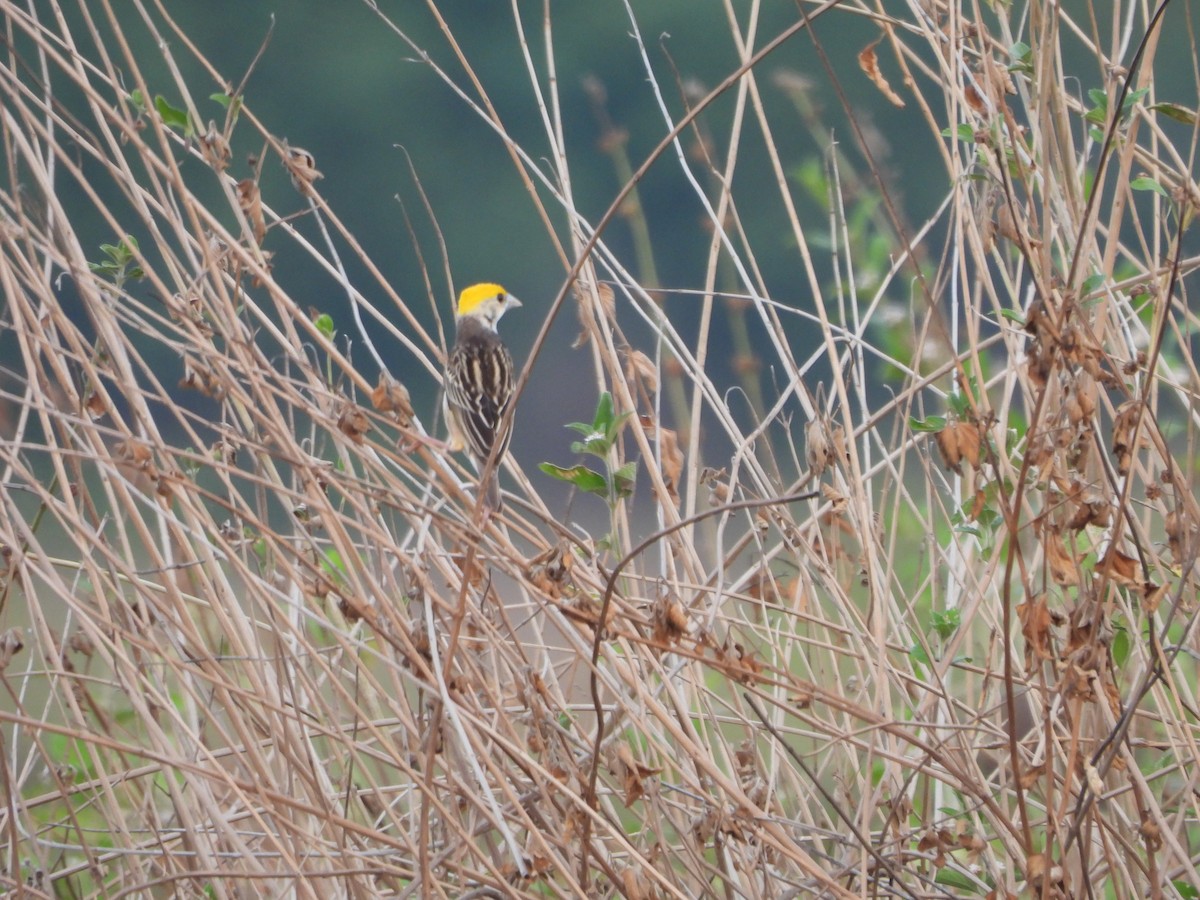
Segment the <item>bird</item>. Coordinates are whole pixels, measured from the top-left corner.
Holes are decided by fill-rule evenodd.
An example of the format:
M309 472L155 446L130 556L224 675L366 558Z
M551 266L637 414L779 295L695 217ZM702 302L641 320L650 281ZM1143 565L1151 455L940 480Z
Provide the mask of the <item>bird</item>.
M497 283L482 283L469 286L460 293L455 306L456 339L447 359L444 381L443 408L449 431L448 449L452 452L466 451L482 476L489 458L495 455L495 463L486 485L481 484L480 491L488 510L497 512L502 508L497 471L511 438L512 416L505 416L513 395L513 363L511 354L498 335L497 324L506 312L523 304Z

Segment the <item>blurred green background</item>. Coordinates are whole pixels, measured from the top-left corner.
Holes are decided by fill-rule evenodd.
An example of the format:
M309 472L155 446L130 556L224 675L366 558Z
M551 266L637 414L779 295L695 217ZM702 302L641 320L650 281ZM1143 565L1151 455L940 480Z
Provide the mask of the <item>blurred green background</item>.
M427 3L380 3L381 16L361 2L247 2L214 6L193 1L166 3L169 14L235 85L275 21L270 40L245 89L247 103L272 131L311 151L325 177L317 186L403 298L427 311L419 259L404 223L402 203L414 221L421 252L434 274L445 321L449 321L435 231L427 220L407 162L409 158L445 238L456 289L478 280L498 280L526 303L501 329L521 361L566 273L499 138L421 59L414 44L474 98L470 82ZM603 146L604 118L627 135L628 160L636 169L667 132L622 3L558 2L549 4L553 53L576 204L593 222L600 218L622 185ZM799 168L806 163L823 174L825 143L837 139L857 159L845 120L809 36L802 31L769 57L759 71L761 90L780 153L813 245L827 245L828 217L824 202L799 183ZM435 4L514 139L548 172L549 147L510 4L455 0ZM669 109L676 120L686 110L681 89L708 91L738 66L738 57L721 3L692 0L642 0L631 5ZM628 221L616 219L604 237L645 287L696 289L703 281L711 230L673 151L656 162L639 190L651 236L655 273L637 265ZM550 456L562 462L571 438L561 424L590 418L595 395L587 354L569 347L579 330L572 306L567 305L521 405L515 451L527 466ZM734 192L758 264L774 299L804 305L808 290L757 125L743 125ZM927 159L934 149L914 109L891 108L858 69L857 51L880 35L877 27L859 16L837 14L819 21L816 31L858 116L876 135L880 161L892 167L891 143ZM325 284L310 260L270 241L277 253L275 272L301 304L332 312L340 325L348 322L341 296L305 295L310 285ZM930 212L947 187L940 168L922 164L892 184L918 218ZM718 162L728 153L734 98L730 92L708 110L702 120ZM543 92L548 95L542 3L518 3ZM816 135L802 123L792 93L773 82L780 72L807 78L823 127ZM767 3L758 14L756 48L795 22L799 14L794 3ZM263 196L283 212L303 206L273 161L264 171ZM717 328L709 349L714 378L720 385L735 381L727 331ZM664 308L685 335L696 332L697 300L666 294ZM262 148L235 145L234 175L249 174L245 156ZM635 316L619 311L619 319L635 338L645 334ZM560 237L565 240L565 217L543 190ZM796 322L797 342L813 346L818 336ZM690 165L714 198L704 165L693 156ZM601 86L606 99L601 115L586 80ZM364 274L352 265L351 276L375 300ZM738 19L744 29L751 3L737 1ZM297 228L316 241L313 223L299 220ZM204 73L187 76L198 97ZM394 373L403 379L406 366L401 353ZM823 278L832 270L818 249ZM418 402L432 408L432 394Z
M426 216L414 172L443 234L456 289L480 280L499 281L526 303L501 329L522 362L566 271L499 137L431 68L436 63L466 94L477 96L445 33L452 34L511 135L547 173L550 149L510 4L470 0L380 2L378 11L358 0L214 3L197 0L164 0L163 9L233 87L271 35L243 91L248 106L270 131L313 153L324 178L317 187L396 291L433 327L420 259L430 268L438 307L448 327L450 288L443 282L438 233ZM897 246L871 193L877 190L843 112L840 91L868 138L892 199L910 236L934 213L950 188L931 129L903 80L886 42L879 46L880 66L909 105L898 109L859 71L858 52L882 35L878 25L847 7L820 18L814 26L833 77L805 31L800 31L756 69L761 97L823 286L832 281L825 175L831 141L847 156L841 172L850 215L860 215L855 277L883 272ZM517 2L542 93L548 96L546 10L576 203L595 223L623 183L602 146L607 122L626 134L630 165L638 167L668 130L643 64L626 5L612 1L537 3ZM658 160L639 188L651 239L654 272L636 256L629 221L617 218L604 238L644 287L663 289L664 309L684 335L695 335L698 302L682 292L702 286L712 229L673 151ZM683 116L686 90L708 91L739 65L724 5L713 0L632 0L629 4L673 120ZM521 403L514 450L527 469L545 458L565 463L571 436L561 425L590 418L596 396L587 353L569 348L579 329L568 303ZM741 129L733 191L754 259L772 299L797 309L810 308L809 289L758 126L748 117ZM345 298L307 255L269 233L264 246L275 253L275 275L301 306L332 314L341 334L355 337ZM888 288L889 315L879 315L872 340L898 357L923 305L907 272ZM179 104L159 47L133 4L113 5L153 92ZM423 417L432 417L437 385L381 330L371 331L393 374L408 383ZM741 29L756 8L757 49L801 16L795 2L732 3ZM746 383L720 320L709 341L710 374L721 388ZM163 36L194 97L224 89L167 28ZM305 205L274 158L263 169L262 198L280 213L301 212ZM701 122L719 164L728 152L734 99L731 91L706 111ZM230 174L239 179L254 173L249 157L264 150L247 128L235 131ZM1068 64L1079 72L1080 95L1105 84L1098 63L1078 44ZM353 283L386 311L388 300L344 247L339 247ZM786 324L801 359L821 340L815 329L795 318ZM106 225L81 214L78 230L86 247L115 239ZM618 319L641 349L653 349L651 337L630 310L618 307ZM692 168L711 198L716 192L690 132L683 138ZM940 222L918 256L930 272L947 239ZM782 387L779 372L757 374L768 406ZM1184 29L1169 27L1162 40L1180 43L1180 66L1189 60ZM566 244L565 216L543 189L555 230ZM323 243L309 215L294 225L313 244ZM1160 99L1195 104L1194 96L1172 97L1160 72ZM376 375L366 354L353 355L370 380ZM197 181L206 174L200 160L185 161ZM587 80L604 88L601 114ZM741 290L727 269L717 287ZM223 109L208 100L206 114L221 122ZM865 303L874 289L869 277L859 285ZM750 315L750 346L763 335ZM922 82L920 92L936 99L936 87Z

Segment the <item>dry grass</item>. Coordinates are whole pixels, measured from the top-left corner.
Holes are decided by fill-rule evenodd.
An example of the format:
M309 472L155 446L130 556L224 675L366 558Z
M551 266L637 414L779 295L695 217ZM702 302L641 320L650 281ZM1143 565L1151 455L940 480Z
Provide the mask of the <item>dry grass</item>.
M1161 28L1193 29L1186 3L1151 21L1146 8L1119 1L1070 16L1035 3L990 11L914 2L895 19L864 3L806 13L872 19L882 75L941 146L948 189L934 219L911 227L860 131L823 161L829 220L801 223L783 162L771 155L779 193L740 204L734 191L741 141L803 126L826 133L800 82L767 74L758 57L771 40L810 41L803 26L746 43L752 19L728 26L746 64L682 117L670 86L651 82L671 134L657 163L684 170L713 227L707 280L692 286L700 340L684 339L645 285L653 231L622 195L642 256L632 272L574 206L548 61L525 55L552 154L509 146L556 241L570 275L546 320L568 306L579 314L590 371L627 419L605 462L640 466L638 493L611 501L608 535L569 529L510 460L506 483L519 485L499 519L484 520L467 474L414 439L433 423L413 419L362 323L374 319L417 361L406 381L439 377L440 342L418 326L420 304L378 281L362 292L343 277L340 257L362 256L303 157L255 117L252 94L210 129L196 100L241 78L213 71L211 84L175 83L184 116L127 99L152 95L123 39L132 33L207 65L161 10L130 3L119 24L102 3L82 33L66 35L53 10L0 2L16 55L4 54L0 277L4 294L3 591L3 886L35 896L1005 896L1192 896L1200 889L1196 669L1195 365L1186 290L1197 265L1184 240L1194 209L1195 114L1197 82L1154 90ZM294 302L262 245L295 244L352 303L355 352ZM768 204L788 220L808 303L772 302L742 224ZM310 246L226 151L234 129L263 143L263 165L286 164L327 240ZM82 210L109 223L112 250L80 245L71 223ZM740 354L723 382L705 349L712 329L728 330ZM772 120L760 100L770 90L794 97L799 119ZM481 77L459 95L502 132ZM822 279L810 242L833 242L837 279ZM1064 75L1065 42L1087 48L1093 70ZM798 357L796 333L817 331L816 349ZM719 119L704 109L717 93L733 100ZM549 22L521 23L551 40Z

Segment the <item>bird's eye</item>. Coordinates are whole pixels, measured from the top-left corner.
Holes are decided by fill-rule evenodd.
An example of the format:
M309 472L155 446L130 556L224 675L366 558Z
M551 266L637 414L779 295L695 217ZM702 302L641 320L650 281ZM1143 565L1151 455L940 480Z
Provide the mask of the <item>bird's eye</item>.
M500 292L497 296L498 302L502 304L506 302L507 298L506 294L504 292Z

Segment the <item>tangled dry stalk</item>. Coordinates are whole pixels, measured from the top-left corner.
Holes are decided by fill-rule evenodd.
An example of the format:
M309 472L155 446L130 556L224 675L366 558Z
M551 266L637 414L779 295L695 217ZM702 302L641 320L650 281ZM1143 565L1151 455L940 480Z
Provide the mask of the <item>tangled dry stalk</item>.
M730 36L745 64L682 115L646 65L669 132L654 165L677 165L704 206L712 237L706 280L690 286L700 339L684 339L661 299L575 207L551 67L522 45L549 152L508 144L546 221L570 275L555 306L578 312L596 388L613 394L613 441L601 442L611 530L582 535L511 460L512 501L491 521L474 505L470 475L431 450L404 383L439 377L441 342L422 328L420 306L378 279L367 292L348 282L341 257L367 258L320 193L319 162L274 136L232 74L215 71L160 6L89 4L79 11L0 0L9 45L0 64L6 181L0 194L0 281L3 287L2 733L4 887L31 896L806 896L1193 896L1200 889L1196 669L1195 369L1187 288L1198 263L1185 241L1195 206L1196 83L1183 98L1153 84L1163 27L1193 27L1186 4L1069 12L1037 3L992 9L913 2L901 19L861 3L798 6L795 26L762 42L752 12L729 10ZM858 60L887 102L906 102L940 141L948 191L933 220L910 227L862 131L823 161L836 278L823 279L782 158L763 92L791 95L805 126L805 85L764 67L773 41L801 41L828 16L867 15L885 40ZM773 302L742 223L766 204L785 211L808 301ZM271 269L271 245L306 252L354 310L351 341L292 301L287 275ZM313 246L260 188L261 167L284 164L324 240ZM738 201L740 140L753 135L768 146L779 195ZM153 47L183 106L158 101L130 44ZM1063 69L1067 37L1094 60L1087 101ZM468 59L460 99L506 133ZM727 329L739 353L724 383L706 349L712 329ZM389 371L364 321L387 330L408 376ZM78 216L101 217L112 239L103 250L76 237ZM875 199L865 232L887 244L874 262L851 214ZM203 114L210 92L225 92L224 122ZM641 472L632 496L616 488L626 462ZM234 157L234 141L266 148L255 164ZM734 103L719 119L705 108L718 93ZM176 52L211 80L184 79ZM654 232L621 202L643 241ZM552 19L535 26L553 51Z

